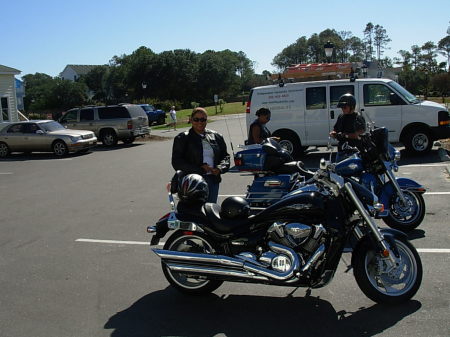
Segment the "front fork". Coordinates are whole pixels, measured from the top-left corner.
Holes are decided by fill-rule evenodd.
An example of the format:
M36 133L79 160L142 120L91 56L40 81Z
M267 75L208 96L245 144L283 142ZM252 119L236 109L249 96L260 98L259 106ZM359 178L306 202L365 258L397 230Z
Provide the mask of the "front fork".
M392 171L388 168L386 168L386 174L389 178L397 193L402 203L402 205L406 205L407 202L404 195L402 190L399 185L395 176Z
M356 206L361 216L362 216L373 235L381 251L381 255L386 258L391 262L391 266L396 266L397 262L395 255L389 246L386 240L373 219L369 214L354 191L350 183L345 183L344 187L346 191Z

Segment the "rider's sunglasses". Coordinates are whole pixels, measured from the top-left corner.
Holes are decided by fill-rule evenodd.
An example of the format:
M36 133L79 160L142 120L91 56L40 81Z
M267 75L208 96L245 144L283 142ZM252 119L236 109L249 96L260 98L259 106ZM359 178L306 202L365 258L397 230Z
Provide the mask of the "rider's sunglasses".
M196 117L192 119L194 122L206 122L207 120L207 118L196 118Z

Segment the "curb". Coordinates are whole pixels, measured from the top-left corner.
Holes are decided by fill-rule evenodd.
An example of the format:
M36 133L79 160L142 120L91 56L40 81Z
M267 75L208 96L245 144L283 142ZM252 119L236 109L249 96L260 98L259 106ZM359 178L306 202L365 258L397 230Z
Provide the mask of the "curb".
M448 153L448 151L441 147L441 148L438 149L438 153L441 161L450 161L450 157Z

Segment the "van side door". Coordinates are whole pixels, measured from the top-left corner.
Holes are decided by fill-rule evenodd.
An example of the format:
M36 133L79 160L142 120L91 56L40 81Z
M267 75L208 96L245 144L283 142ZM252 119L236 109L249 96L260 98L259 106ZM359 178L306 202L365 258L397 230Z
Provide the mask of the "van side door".
M326 85L312 85L305 84L305 100L304 98L305 105L304 109L305 113L305 131L306 141L302 140L302 144L313 145L323 145L327 144L329 129L329 121L326 94Z
M367 122L372 122L379 127L386 127L389 132L389 142L397 142L400 136L402 121L402 106L406 103L384 83L368 83L360 82L360 92L362 97L360 97L360 112Z
M329 84L329 94L328 96L329 100L328 105L329 103L329 133L333 130L338 117L342 112L341 108L338 108L337 105L341 96L345 94L349 93L355 96L357 102L356 111L358 108L358 101L357 96L355 93L355 85L352 83L348 83L342 84Z

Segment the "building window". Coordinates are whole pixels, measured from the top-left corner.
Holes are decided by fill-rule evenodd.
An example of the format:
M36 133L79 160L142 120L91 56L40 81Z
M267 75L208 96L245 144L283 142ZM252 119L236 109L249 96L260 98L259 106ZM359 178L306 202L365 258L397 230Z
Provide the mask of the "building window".
M8 97L1 97L0 101L1 115L1 120L4 121L9 121L9 112L8 114L9 108L8 101Z

